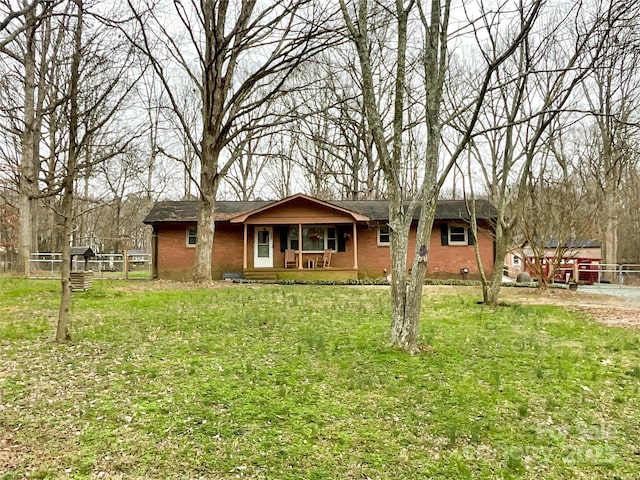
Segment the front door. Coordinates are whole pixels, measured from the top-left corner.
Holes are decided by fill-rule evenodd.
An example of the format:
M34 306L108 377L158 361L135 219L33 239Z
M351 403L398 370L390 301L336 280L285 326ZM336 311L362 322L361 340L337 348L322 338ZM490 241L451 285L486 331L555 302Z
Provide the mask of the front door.
M273 268L273 242L272 227L257 227L254 231L255 246L254 251L254 268Z

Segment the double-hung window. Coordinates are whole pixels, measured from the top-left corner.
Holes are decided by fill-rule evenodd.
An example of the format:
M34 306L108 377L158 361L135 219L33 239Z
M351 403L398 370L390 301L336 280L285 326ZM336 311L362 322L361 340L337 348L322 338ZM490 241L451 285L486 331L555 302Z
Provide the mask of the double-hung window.
M186 233L186 243L187 247L195 247L197 242L197 227L188 227Z
M448 241L449 245L468 245L467 229L465 226L455 225L450 225L449 230L449 237Z
M390 227L387 225L379 225L378 228L377 234L378 240L377 244L380 246L386 246L390 245Z

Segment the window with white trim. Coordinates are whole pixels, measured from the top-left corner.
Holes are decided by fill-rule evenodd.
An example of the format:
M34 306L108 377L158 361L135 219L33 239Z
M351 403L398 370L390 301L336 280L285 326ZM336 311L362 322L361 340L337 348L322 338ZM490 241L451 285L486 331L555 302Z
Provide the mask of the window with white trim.
M302 231L302 252L319 253L327 249L337 251L337 239L336 228L332 226L303 226ZM294 250L298 250L300 240L297 227L289 228L287 239L287 247Z
M467 229L465 226L457 225L450 225L448 233L449 236L448 241L449 245L468 245Z
M390 246L390 227L387 225L379 225L377 232L377 244L380 246Z
M513 255L512 260L513 267L514 266L520 266L521 264L521 259L519 255Z
M189 247L195 247L197 242L197 227L188 227L186 231L186 246Z

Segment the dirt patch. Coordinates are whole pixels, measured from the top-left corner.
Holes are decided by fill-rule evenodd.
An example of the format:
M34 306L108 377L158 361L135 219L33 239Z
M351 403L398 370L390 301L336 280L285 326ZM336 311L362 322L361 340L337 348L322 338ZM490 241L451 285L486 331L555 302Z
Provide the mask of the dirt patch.
M505 303L536 304L557 305L581 312L600 323L611 326L640 330L640 289L637 290L637 297L629 295L627 290L624 296L615 295L619 290L611 290L610 294L594 293L587 288L580 287L576 292L563 288L551 288L545 291L536 288L502 287L500 294L500 300ZM432 294L451 294L453 289L460 294L469 295L474 295L481 299L482 295L480 287L427 286L425 291Z
M0 472L10 472L19 466L19 446L13 443L12 439L8 438L4 438L0 437Z
M583 291L573 292L563 289L556 288L543 291L536 289L504 289L504 298L510 301L518 301L522 303L555 304L579 311L606 325L634 329L640 329L640 303L619 296L608 294L592 293Z
M640 309L631 309L601 305L599 306L579 306L575 307L580 311L583 312L592 317L597 321L606 325L640 330Z

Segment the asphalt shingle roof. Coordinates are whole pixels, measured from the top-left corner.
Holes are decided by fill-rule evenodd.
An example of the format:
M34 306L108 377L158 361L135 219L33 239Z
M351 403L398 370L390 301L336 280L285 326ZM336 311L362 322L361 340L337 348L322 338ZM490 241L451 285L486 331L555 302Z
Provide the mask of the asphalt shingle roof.
M198 218L199 201L161 201L156 203L142 223L149 224L167 222L197 222ZM275 202L271 201L216 201L216 220L226 220L236 215L256 209Z
M600 242L596 240L584 238L572 238L565 241L562 246L564 248L597 248L601 247ZM558 248L559 240L554 238L549 240L545 241L544 246L546 248Z
M330 202L366 216L375 221L385 221L389 219L388 208L388 201L384 200L365 200L359 201L338 201ZM436 207L435 220L456 220L460 219L467 220L470 218L465 200L439 200ZM476 213L478 218L483 219L491 219L496 217L496 209L486 200L476 200ZM418 220L420 211L416 211L414 215L414 219Z
M144 224L149 224L169 222L197 222L199 201L163 201L157 202L144 220ZM388 221L388 202L384 200L356 200L348 201L330 201L326 202L352 211L368 217L373 221ZM275 202L276 201L216 201L216 220L226 220L234 216L257 209ZM437 203L435 220L469 220L469 214L465 200L441 200ZM496 209L486 200L476 200L477 215L478 219L489 219L496 217ZM414 219L418 218L419 212L415 212Z

